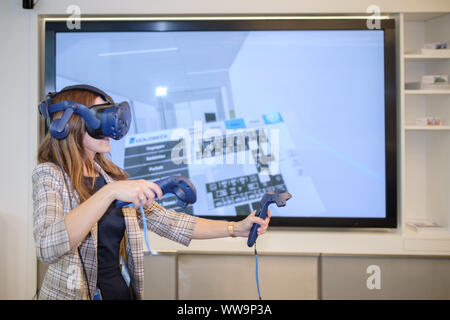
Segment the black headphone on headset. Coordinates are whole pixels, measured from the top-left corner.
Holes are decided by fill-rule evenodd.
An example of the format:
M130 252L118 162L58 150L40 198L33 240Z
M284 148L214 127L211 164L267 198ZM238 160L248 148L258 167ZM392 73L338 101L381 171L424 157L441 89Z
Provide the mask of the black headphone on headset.
M116 104L111 97L101 90L95 87L88 85L74 85L63 88L60 92L51 92L47 94L45 99L39 105L39 113L46 119L47 125L52 136L57 139L65 139L68 135L70 131L69 124L69 120L74 113L80 115L85 121L88 134L95 139L99 139L105 137L110 137L118 141L127 134L131 124L131 111L128 102L124 101ZM61 93L75 90L81 90L91 92L101 97L105 103L89 107L77 102L70 100L65 100L57 103L53 103L54 97ZM52 114L60 111L64 111L63 116L58 119L51 119Z

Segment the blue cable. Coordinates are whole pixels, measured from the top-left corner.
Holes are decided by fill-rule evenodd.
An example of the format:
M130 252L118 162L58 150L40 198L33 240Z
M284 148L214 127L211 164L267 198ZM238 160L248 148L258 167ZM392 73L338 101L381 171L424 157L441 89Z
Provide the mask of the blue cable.
M149 255L151 255L151 251L148 238L147 225L145 217L145 213L142 204L140 204L140 210L142 218L144 233L144 237L146 245ZM125 206L123 207L132 207L133 205L133 203L131 203Z
M262 300L260 291L259 280L258 260L258 256L256 248L256 243L255 245L255 250L254 248L255 258L255 273L257 289L259 300Z
M149 245L148 236L147 227L144 210L142 205L141 203L140 208L141 214L143 223L144 235L145 242L149 253L151 256L151 250Z

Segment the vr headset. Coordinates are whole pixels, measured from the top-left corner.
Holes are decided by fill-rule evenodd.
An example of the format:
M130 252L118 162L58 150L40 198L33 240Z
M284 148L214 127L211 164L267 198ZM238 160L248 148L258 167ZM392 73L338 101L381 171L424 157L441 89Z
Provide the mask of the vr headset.
M68 135L70 131L69 120L73 113L80 115L85 120L87 132L92 138L99 139L106 137L110 137L118 141L127 134L131 124L131 112L129 104L126 101L116 104L111 97L101 90L95 87L88 85L75 85L63 88L61 91L47 94L46 99L39 104L39 113L46 119L47 125L52 136L57 139L65 139ZM80 103L69 100L65 100L57 103L53 103L53 98L64 91L82 90L91 92L99 96L106 102L103 104L91 106L90 108ZM52 120L51 115L60 111L64 111L62 118Z

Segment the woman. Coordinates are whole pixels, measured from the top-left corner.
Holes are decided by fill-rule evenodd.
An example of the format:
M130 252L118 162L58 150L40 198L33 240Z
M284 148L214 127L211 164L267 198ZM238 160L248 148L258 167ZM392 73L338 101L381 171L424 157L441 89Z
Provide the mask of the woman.
M127 180L127 175L104 155L111 150L109 138L95 139L87 133L85 119L74 113L69 120L69 134L65 139L55 140L48 132L38 149L38 164L32 173L34 210L34 234L38 258L49 266L40 291L39 299L92 299L100 296L104 299L143 299L143 280L144 274L142 237L140 229L142 219L135 209L143 204L148 228L160 235L187 246L192 239L208 239L232 236L247 237L253 224L259 224L258 235L266 232L271 216L263 220L255 216L255 211L243 220L235 223L205 219L166 209L153 200L157 197L161 200L162 192L157 184L144 180ZM53 102L70 100L89 106L106 103L101 96L89 91L80 89L62 92L54 97ZM134 203L134 207L118 209L114 206L115 200ZM53 114L53 119L61 118L63 111ZM124 262L122 270L119 261Z

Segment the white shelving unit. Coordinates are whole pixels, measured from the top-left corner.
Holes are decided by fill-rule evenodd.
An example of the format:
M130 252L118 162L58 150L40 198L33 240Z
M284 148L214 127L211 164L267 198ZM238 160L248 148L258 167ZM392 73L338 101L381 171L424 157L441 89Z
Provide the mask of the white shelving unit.
M401 225L404 238L416 241L424 240L424 242L415 242L421 247L428 242L433 249L449 245L450 233L450 90L405 90L405 82L420 82L422 75L433 74L446 74L450 76L450 55L444 55L418 54L425 43L441 41L450 41L450 13L440 13L423 15L415 14L399 14L398 20L399 62L400 73L399 84L400 111L401 181ZM416 232L405 224L412 220L424 220L436 222L447 228L448 232L441 231L422 233ZM417 117L433 116L441 118L441 126L418 126L414 124Z

